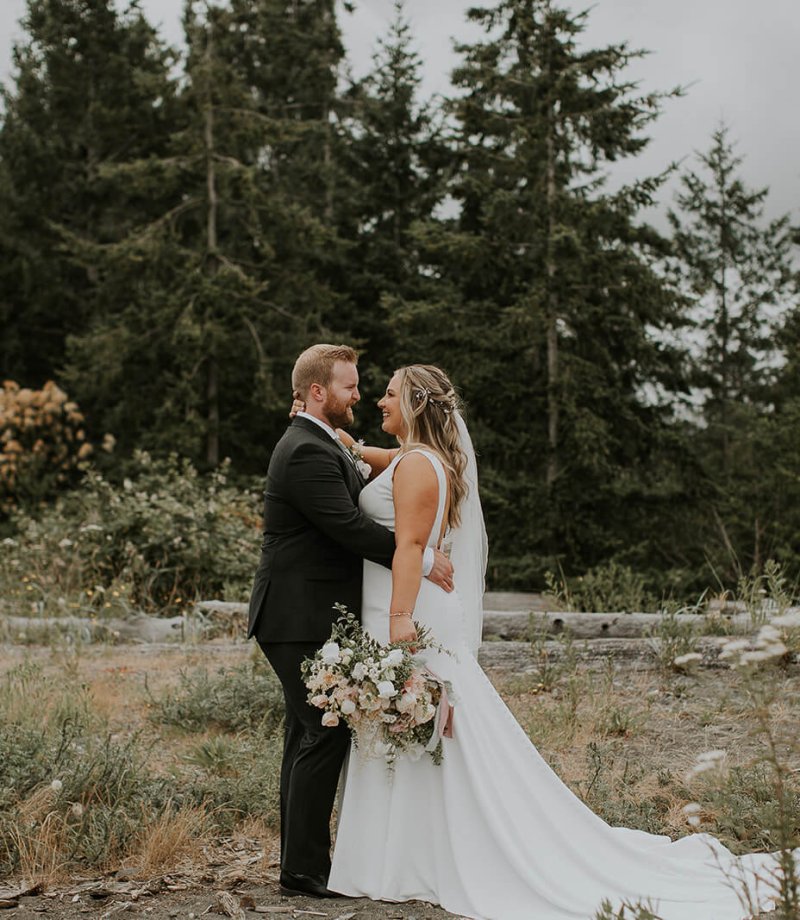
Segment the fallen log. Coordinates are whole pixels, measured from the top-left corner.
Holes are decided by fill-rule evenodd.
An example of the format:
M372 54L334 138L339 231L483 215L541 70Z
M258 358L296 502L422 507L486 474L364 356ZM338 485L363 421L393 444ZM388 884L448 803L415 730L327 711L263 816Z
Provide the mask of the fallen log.
M248 607L247 603L215 600L201 600L185 615L166 618L137 613L125 618L16 616L0 611L0 637L10 641L46 641L53 635L73 634L86 641L114 641L146 643L161 643L222 637L235 640L245 636ZM540 595L490 592L485 595L484 641L526 642L535 636L558 636L567 633L577 640L609 639L628 640L646 638L657 629L663 615L656 613L580 613L529 609L529 603ZM694 626L698 634L720 632L740 634L753 631L754 625L748 613L736 612L724 616L716 610L709 614L693 613L675 614L677 624Z
M488 592L485 597L483 640L527 640L537 633L556 635L566 632L579 639L602 638L629 638L646 637L660 622L662 615L658 613L582 613L539 610L531 611L526 604L531 599L541 598L541 595ZM213 634L221 630L235 636L237 623L240 631L246 628L248 605L244 603L212 600L197 602L196 611L204 622L204 630ZM738 633L748 630L752 626L749 614L737 613L717 620L728 631ZM698 632L708 631L711 622L702 614L676 614L677 623L696 626ZM512 606L515 598L521 600L517 606Z
M577 639L606 638L646 638L660 623L663 615L656 613L583 613L546 611L529 613L486 610L484 614L483 639L521 640L528 639L537 634L558 635L567 632ZM736 633L748 631L753 625L749 614L736 614L712 620L703 613L677 614L675 618L680 625L695 626L698 633L710 631L712 626L721 627L720 631Z
M563 641L548 641L535 648L530 642L512 641L483 642L477 659L483 668L526 673L534 672L541 666L538 658L543 648L551 664L563 661L567 654L572 654L579 662L600 665L609 660L633 670L651 670L660 666L653 640L638 638L601 638L574 642L569 653ZM697 640L696 649L703 656L702 667L723 667L727 665L719 661L719 653L724 641L724 637L703 637Z
M119 618L109 619L69 616L57 617L29 617L0 615L0 632L7 640L44 641L55 635L75 635L86 641L122 641L146 643L156 643L183 640L186 636L186 619L182 616L163 618L139 613L124 619Z

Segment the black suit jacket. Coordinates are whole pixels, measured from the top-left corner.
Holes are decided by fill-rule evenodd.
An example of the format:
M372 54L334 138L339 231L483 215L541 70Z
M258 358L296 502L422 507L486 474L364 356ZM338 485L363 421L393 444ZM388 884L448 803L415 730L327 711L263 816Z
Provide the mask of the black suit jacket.
M262 553L250 599L248 637L254 636L261 642L323 642L330 634L331 625L338 615L331 607L340 602L360 616L363 557L390 567L395 545L393 533L363 515L358 508L358 496L365 482L343 450L321 427L304 418L295 418L277 445L269 462L265 495Z

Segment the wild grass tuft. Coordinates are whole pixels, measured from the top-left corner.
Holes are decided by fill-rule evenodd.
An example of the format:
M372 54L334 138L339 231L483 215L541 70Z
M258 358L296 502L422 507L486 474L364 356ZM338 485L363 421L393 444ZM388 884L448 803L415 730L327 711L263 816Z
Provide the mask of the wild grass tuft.
M180 672L177 687L157 697L151 696L151 719L164 725L171 725L189 732L201 732L213 729L230 732L257 731L268 735L277 730L283 718L284 703L281 685L261 654L256 659L233 668L221 668L213 674L204 668Z

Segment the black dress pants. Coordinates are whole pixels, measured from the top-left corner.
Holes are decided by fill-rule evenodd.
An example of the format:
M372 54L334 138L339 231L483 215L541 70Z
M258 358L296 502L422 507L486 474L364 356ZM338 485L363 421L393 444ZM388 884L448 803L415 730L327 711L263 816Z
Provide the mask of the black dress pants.
M306 702L308 693L301 676L300 665L304 658L313 656L322 643L264 643L259 644L282 684L286 707L285 733L280 786L281 840L281 868L291 873L327 877L330 870L330 821L340 774L350 743L350 732L343 723L333 728L321 725L322 711Z

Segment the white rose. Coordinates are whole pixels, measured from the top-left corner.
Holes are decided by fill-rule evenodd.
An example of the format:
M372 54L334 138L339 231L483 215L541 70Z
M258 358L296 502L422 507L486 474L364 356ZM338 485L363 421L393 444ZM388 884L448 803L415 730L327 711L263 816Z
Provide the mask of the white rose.
M356 706L355 702L351 699L345 699L340 706L342 713L346 715L350 715L356 710Z
M328 642L321 648L321 655L322 659L325 664L333 664L338 663L341 659L339 644L335 642Z
M339 723L339 717L336 713L330 712L325 712L322 717L321 722L323 726L328 727L336 727Z
M390 667L396 667L402 664L404 656L402 649L394 649L387 655L386 659Z
M360 681L365 677L367 673L367 669L363 662L357 662L354 666L352 670L352 676L355 680Z
M327 695L323 694L318 694L313 697L310 701L312 705L319 708L323 708L327 705L328 701Z
M394 696L396 692L394 685L391 681L386 680L378 683L377 687L377 691L380 698L388 700Z

